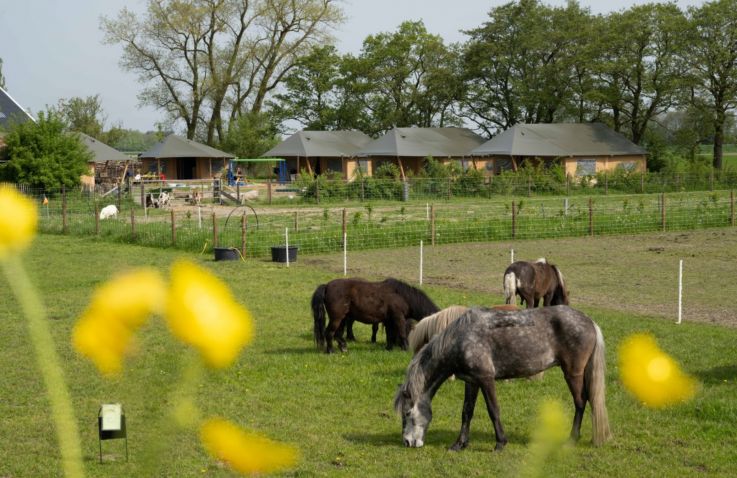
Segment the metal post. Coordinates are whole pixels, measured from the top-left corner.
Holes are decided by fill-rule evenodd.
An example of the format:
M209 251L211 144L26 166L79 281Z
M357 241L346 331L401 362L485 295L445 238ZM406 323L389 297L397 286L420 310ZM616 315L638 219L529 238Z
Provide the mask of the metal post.
M345 208L343 208L342 213L342 233L344 237L345 237L347 230L347 212Z
M515 201L513 200L511 205L512 219L512 229L511 233L513 239L516 235L516 216L515 205Z
M434 246L435 244L435 212L434 205L432 205L431 208L431 245Z
M423 242L421 239L420 244L420 257L419 278L419 284L422 285L423 283L423 265L424 257Z

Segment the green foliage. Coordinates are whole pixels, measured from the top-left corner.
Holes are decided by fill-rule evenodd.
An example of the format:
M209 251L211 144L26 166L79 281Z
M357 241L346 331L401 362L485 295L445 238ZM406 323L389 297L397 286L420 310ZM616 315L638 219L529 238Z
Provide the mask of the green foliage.
M278 143L278 127L273 116L267 113L248 113L240 116L230 123L225 140L220 146L220 148L235 155L240 158L259 158ZM272 164L254 163L245 163L246 175L250 177L259 176L268 176L271 171Z
M9 181L28 185L35 188L56 189L62 186L70 188L80 184L80 176L88 172L88 163L93 157L76 135L65 132L65 126L60 117L50 110L47 114L40 112L37 122L27 122L13 126L5 139L6 146L4 154L8 162L1 167L0 174Z
M102 107L99 95L96 95L85 98L75 97L68 99L60 99L55 110L66 126L69 131L83 133L93 138L107 142L103 135L104 124L106 120Z

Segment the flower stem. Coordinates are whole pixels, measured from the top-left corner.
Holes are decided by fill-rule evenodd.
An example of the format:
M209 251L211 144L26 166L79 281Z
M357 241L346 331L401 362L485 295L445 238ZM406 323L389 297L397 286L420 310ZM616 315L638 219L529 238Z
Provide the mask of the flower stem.
M47 324L46 311L18 256L4 258L0 263L10 286L20 304L27 321L30 338L33 345L38 366L44 381L50 403L62 460L64 475L70 478L80 478L84 476L78 426L74 415L71 398L66 384L53 338Z

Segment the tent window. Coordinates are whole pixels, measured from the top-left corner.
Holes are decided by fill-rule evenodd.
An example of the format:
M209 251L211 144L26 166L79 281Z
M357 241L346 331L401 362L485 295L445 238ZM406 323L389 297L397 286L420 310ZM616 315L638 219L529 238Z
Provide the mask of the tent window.
M636 163L634 162L622 162L617 165L617 169L622 170L628 172L634 172L636 169Z
M338 173L342 172L342 160L339 158L329 158L327 161L327 169L331 171L338 172Z
M596 174L596 160L592 159L578 159L577 162L576 172L576 176L592 176Z
M362 159L357 161L357 164L358 168L362 174L367 174L368 172L368 167L369 161L366 159Z

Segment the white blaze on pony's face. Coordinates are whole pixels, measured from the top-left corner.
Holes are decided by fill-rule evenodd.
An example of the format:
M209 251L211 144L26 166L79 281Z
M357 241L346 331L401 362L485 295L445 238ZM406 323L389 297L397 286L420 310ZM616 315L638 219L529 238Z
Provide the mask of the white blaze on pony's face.
M421 400L414 402L409 393L405 390L400 390L399 402L400 402L399 410L402 414L403 441L406 447L422 447L424 444L424 436L427 429L432 418L431 406L429 401Z

